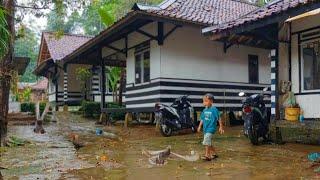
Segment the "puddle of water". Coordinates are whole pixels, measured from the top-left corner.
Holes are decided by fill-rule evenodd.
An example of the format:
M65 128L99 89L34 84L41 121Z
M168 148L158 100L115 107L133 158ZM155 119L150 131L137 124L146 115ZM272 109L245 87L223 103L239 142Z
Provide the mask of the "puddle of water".
M9 136L12 135L26 139L32 143L20 147L7 148L7 151L1 154L1 165L9 169L1 171L5 178L11 178L18 177L21 179L58 179L61 173L69 170L70 169L79 169L85 167L94 167L87 162L79 160L76 156L76 152L72 143L65 137L61 131L60 126L56 124L52 124L45 126L46 134L37 134L33 133L33 126L10 126L9 131ZM52 148L52 146L59 147L61 148Z

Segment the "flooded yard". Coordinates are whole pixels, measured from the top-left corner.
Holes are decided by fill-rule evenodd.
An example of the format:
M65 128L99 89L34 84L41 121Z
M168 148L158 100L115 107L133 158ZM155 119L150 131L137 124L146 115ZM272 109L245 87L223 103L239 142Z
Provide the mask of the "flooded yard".
M202 155L204 150L201 144L203 134L194 134L188 131L180 133L171 137L163 137L156 131L154 126L148 125L133 125L126 130L119 125L111 127L100 127L105 132L116 134L115 139L108 136L99 136L95 135L96 126L93 120L84 119L77 115L59 113L58 118L59 122L45 125L46 135L34 134L31 126L10 126L10 134L30 141L27 145L1 149L1 167L7 168L1 171L5 179L152 179L230 179L234 178L241 179L315 179L320 178L319 174L314 171L315 167L311 168L306 156L311 152L320 152L320 147L299 144L271 145L252 146L242 134L241 127L227 128L224 135L215 135L214 142L219 158L209 162L202 161L190 162L171 155L164 165L151 165L147 156L142 153L143 150L159 150L171 146L171 151L183 155L188 155L192 150ZM80 147L77 151L71 140L78 135Z

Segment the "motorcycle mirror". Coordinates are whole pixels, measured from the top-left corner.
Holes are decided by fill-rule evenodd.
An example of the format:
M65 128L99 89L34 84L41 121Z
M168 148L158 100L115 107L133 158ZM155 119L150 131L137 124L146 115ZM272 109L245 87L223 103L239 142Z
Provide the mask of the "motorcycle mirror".
M241 97L245 95L245 93L244 92L240 92L238 95Z
M264 92L267 91L268 91L269 87L265 87L263 90Z

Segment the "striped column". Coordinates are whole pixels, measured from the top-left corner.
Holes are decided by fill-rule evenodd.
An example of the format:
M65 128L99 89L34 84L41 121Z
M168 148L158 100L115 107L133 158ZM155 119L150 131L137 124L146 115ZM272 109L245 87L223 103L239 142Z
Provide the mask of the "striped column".
M95 65L92 69L92 73L91 86L91 92L93 99L94 100L95 100L95 96L100 96L100 71L99 67L95 67Z
M272 49L274 50L271 50L271 55L270 53L271 59L271 121L275 121L277 116L276 112L277 102L277 81L278 65L277 54L276 49Z
M67 65L65 65L64 68L64 82L63 80L64 84L63 93L64 105L66 106L68 102L68 78Z

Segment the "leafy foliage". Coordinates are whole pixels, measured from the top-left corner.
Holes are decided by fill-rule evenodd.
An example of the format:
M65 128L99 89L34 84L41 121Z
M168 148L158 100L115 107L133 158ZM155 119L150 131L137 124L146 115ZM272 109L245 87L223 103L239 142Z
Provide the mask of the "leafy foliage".
M25 88L21 94L19 94L19 101L24 102L29 102L31 99L31 95L32 91L30 87L26 87L28 88Z
M20 108L21 106L21 112L29 112L33 114L35 114L35 111L36 107L35 103L31 102L23 102L25 103L21 103ZM44 112L46 104L46 102L40 102L39 105L40 114L42 114Z
M83 101L81 105L81 108L83 112L83 116L86 117L94 117L95 115L99 115L101 111L100 108L100 103L97 102Z
M57 5L56 3L54 9L47 14L47 26L46 30L48 31L52 31L62 35L64 33L72 33L76 31L81 21L78 11L74 11L68 16L66 12L66 7L64 7L64 6L60 1Z
M36 76L32 73L36 66L36 64L39 48L38 39L35 32L32 30L28 28L24 27L19 29L25 29L19 31L19 38L15 40L14 49L15 47L15 56L22 57L28 57L30 58L30 62L26 69L25 74L20 77L20 81L23 82L35 82L36 80Z
M11 83L11 88L10 90L13 95L18 95L18 83L19 79L18 72L14 71L12 72Z
M41 115L44 111L46 106L46 102L40 102L39 105L39 109Z
M163 0L99 0L93 0L89 2L82 4L82 8L83 12L79 13L78 8L69 15L68 15L63 11L59 10L63 7L65 9L68 5L64 3L64 5L56 5L54 9L47 14L48 22L47 30L52 31L58 31L61 33L78 33L82 30L84 34L89 35L96 35L98 34L107 27L113 24L115 21L123 16L130 10L134 3L138 2L141 3L153 4L157 4Z
M8 30L8 25L6 19L6 11L2 8L0 6L0 58L2 59L3 55L4 56L8 49L8 45L10 37L10 32Z
M21 103L20 107L21 105L21 112L29 112L33 114L35 114L35 103L29 102L25 103Z
M122 68L118 67L112 67L108 69L107 74L108 80L108 84L112 92L113 96L113 101L116 102L117 102L117 92L119 88L119 80L120 82Z
M101 111L100 104L99 102L83 101L81 105L81 109L83 112L83 116L86 117L96 117L100 115ZM113 119L118 120L123 120L125 116L125 113L115 112L110 114ZM116 103L107 103L107 107L110 108L124 108Z
M80 86L82 94L83 92L84 98L85 96L89 89L88 89L86 85L88 80L92 77L92 74L90 70L86 68L80 67L76 69L76 79L80 81Z

